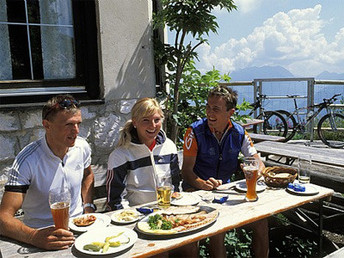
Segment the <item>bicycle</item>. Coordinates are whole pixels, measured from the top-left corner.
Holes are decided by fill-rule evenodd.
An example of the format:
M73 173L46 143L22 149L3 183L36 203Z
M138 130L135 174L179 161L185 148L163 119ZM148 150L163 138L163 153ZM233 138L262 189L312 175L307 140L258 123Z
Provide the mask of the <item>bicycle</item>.
M288 130L287 123L285 119L282 115L275 111L266 111L264 107L263 106L263 100L267 98L266 95L260 94L258 94L258 95L255 102L250 104L251 107L252 105L252 109L248 115L249 116L253 116L254 112L255 111L259 109L260 110L260 114L256 117L256 119L260 119L265 121L260 125L254 125L253 127L253 131L254 133L258 133L262 132L267 135L272 135L286 137Z
M336 94L329 99L324 98L322 103L317 104L313 105L299 108L296 99L301 96L297 95L287 95L287 97L292 98L294 102L295 110L291 113L285 110L277 110L277 112L285 116L288 126L288 132L286 137L286 141L292 139L297 132L304 133L306 128L318 115L323 109L326 109L327 114L321 117L317 125L317 133L322 142L326 145L333 148L340 148L344 147L344 115L339 113L334 113L330 106L330 105L334 103L341 94ZM300 115L302 110L308 110L305 121L303 124ZM296 115L297 121L295 118Z

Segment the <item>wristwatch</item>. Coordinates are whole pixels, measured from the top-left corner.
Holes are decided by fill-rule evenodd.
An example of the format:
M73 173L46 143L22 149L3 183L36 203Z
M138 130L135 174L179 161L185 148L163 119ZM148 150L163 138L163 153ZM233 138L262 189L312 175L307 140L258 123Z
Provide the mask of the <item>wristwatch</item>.
M97 209L95 205L92 203L87 203L83 204L83 206L84 210L85 208L90 207L95 211Z

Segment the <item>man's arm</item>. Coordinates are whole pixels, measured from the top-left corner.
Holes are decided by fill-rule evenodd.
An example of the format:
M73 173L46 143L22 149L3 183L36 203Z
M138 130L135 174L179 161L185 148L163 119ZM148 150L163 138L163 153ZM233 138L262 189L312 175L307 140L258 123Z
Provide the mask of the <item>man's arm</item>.
M23 202L25 194L21 193L13 192L5 192L3 196L2 202L0 206L0 234L7 237L39 247L44 249L51 250L66 249L74 243L74 237L72 232L62 229L55 230L55 227L44 228L42 229L37 229L31 228L27 226L22 222L14 217L15 213L21 206Z
M259 160L259 167L258 171L259 173L259 177L263 175L262 174L265 168L265 166L259 155L257 153L252 156Z
M81 192L84 205L86 203L93 203L94 183L94 174L90 164L90 166L85 169L84 172L84 176L83 178ZM85 213L91 213L96 211L94 209L90 207L86 207L85 209Z
M192 156L183 156L182 175L184 180L190 185L197 189L206 190L212 190L223 183L222 182L221 180L217 180L213 178L209 178L208 180L204 180L199 177L194 173L193 169L196 161L196 157Z

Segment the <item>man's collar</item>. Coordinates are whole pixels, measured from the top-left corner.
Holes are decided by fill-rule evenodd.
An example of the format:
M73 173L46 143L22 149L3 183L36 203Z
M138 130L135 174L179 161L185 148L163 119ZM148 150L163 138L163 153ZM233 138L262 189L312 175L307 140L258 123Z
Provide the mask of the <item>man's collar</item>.
M228 122L228 124L225 129L223 133L224 134L233 127L233 125L230 119ZM215 133L215 129L213 128L211 128L208 126L211 132L214 133Z

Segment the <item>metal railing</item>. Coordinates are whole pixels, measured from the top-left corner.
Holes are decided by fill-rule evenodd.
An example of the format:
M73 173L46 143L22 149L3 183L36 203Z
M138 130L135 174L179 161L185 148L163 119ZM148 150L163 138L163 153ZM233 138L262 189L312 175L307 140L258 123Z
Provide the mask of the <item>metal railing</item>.
M316 86L333 86L338 87L338 93L344 93L344 80L317 80L311 77L306 77L304 78L273 78L255 79L252 81L237 81L226 83L220 83L220 85L228 86L233 88L245 86L250 86L253 88L252 95L252 99L255 100L255 96L258 96L258 94L265 94L267 99L276 100L282 100L289 99L286 95L300 95L299 99L300 98L304 98L307 100L306 105L311 107L315 102ZM267 84L278 84L279 89L286 93L283 88L295 83L298 90L303 91L303 94L299 94L294 91L289 92L286 94L279 94L274 95L267 93ZM313 140L313 132L312 128L314 128L314 120L308 128L311 134L311 140ZM344 104L332 104L331 107L336 108L344 108ZM259 111L255 111L254 115L255 117L259 115ZM327 96L321 96L317 99L321 99ZM271 108L272 110L276 110L276 108ZM342 96L344 99L344 94Z

